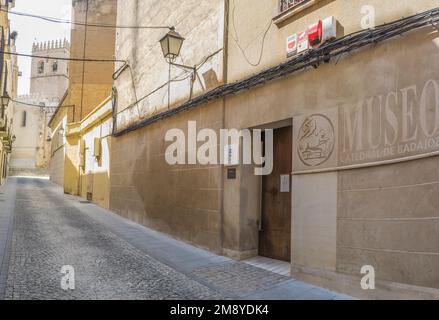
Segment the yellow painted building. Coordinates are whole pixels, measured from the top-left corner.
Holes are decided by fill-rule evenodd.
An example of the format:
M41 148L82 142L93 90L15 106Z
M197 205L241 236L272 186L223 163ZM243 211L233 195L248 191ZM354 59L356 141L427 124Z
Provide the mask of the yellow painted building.
M71 141L73 145L79 145L79 161L75 169L78 169L77 181L79 181L78 187L80 196L88 200L96 203L105 208L109 208L109 178L110 156L112 125L112 102L110 98L107 98L81 121L76 123L71 123L67 125L66 140L68 146Z
M15 52L15 42L17 34L11 31L7 12L1 11L0 14L0 96L3 98L8 97L15 99L17 92L17 87L18 69L16 56L6 55L2 52ZM1 99L0 104L0 185L4 182L8 175L10 154L12 149L13 139L14 136L12 130L13 107L13 103L11 100ZM1 0L1 7L9 9L13 8L15 5L15 1L7 1Z
M100 28L78 25L73 25L71 32L71 39L70 56L76 60L71 61L69 67L69 84L66 94L61 102L59 107L50 124L54 134L52 138L52 150L50 170L52 181L63 185L65 194L80 195L105 207L109 207L109 185L108 181L109 153L109 140L112 111L111 101L108 97L112 94L113 75L116 65L111 61L114 59L116 30L111 28ZM86 21L90 24L99 24L114 25L116 21L117 0L96 0L90 1L80 0L73 1L72 16L74 21ZM105 154L100 156L94 155L95 138L102 138L99 149Z
M51 138L50 136L51 143L49 171L50 175L50 179L52 182L62 186L64 185L64 169L65 165L66 143L65 131L67 126L67 118L68 108L63 106L64 102L67 92L66 92L56 113L53 115L48 124L51 132Z

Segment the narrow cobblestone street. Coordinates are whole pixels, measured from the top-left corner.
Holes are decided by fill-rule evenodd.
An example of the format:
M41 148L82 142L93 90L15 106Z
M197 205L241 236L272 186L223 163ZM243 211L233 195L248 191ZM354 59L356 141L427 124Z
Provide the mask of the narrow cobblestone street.
M240 262L233 261L193 247L128 221L94 205L75 197L64 195L61 189L46 180L33 178L10 178L7 184L0 188L0 256L1 267L0 286L0 298L11 299L200 299L342 299L349 298ZM61 268L67 265L75 269L75 290L64 291L61 287Z

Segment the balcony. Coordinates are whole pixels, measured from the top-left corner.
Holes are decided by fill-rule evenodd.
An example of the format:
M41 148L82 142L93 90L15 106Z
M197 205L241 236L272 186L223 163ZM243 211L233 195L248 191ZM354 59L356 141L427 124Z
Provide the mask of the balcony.
M290 18L296 14L312 6L322 0L280 0L279 3L279 14L273 19L275 24L279 24Z

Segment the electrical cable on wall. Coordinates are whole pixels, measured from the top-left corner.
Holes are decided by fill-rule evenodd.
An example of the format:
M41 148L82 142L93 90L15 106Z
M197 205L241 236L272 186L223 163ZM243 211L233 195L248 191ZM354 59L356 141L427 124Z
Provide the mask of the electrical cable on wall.
M23 105L34 107L49 109L57 109L58 107L57 105L56 107L52 106L47 106L40 104L36 104L24 102L16 100L15 100L11 98L10 101L11 101L18 104ZM58 106L60 107L65 108L72 108L75 106L73 105L67 105L65 106Z
M37 58L51 60L69 61L80 62L92 62L113 63L118 62L122 63L126 63L126 61L125 60L115 59L104 59L82 58L68 58L60 57L46 56L29 54L25 54L21 53L4 51L0 51L0 54L17 56L24 57L33 58Z
M28 17L38 19L49 22L63 24L67 24L80 26L91 27L102 28L125 29L171 29L171 26L140 26L118 25L102 24L98 24L83 22L77 22L65 19L43 16L27 13L14 11L10 11L6 9L0 8L0 10L9 14L20 16Z
M263 35L262 40L260 52L258 60L254 63L248 58L245 50L241 45L239 42L239 38L238 33L236 28L235 17L235 8L236 10L235 4L233 0L231 0L232 6L232 15L231 13L232 20L233 32L230 32L230 29L226 30L231 36L238 48L241 52L246 62L250 65L254 67L255 67L259 66L262 60L265 48L265 43L267 35L273 24L273 20L271 18L266 29L262 34ZM229 14L229 12L226 13Z
M180 82L187 79L192 75L184 72L183 74L161 85L130 104L127 108L131 108L137 105L141 102L160 90L167 86L169 82L173 83L174 82ZM199 69L203 66L211 59L225 49L221 48L206 56L195 66L195 70ZM122 66L114 73L113 78L115 80L117 80L123 72L125 70L130 67L128 62L127 62ZM143 119L145 117L141 117L139 112L139 118ZM119 114L126 109L117 113ZM179 77L183 76L183 78Z

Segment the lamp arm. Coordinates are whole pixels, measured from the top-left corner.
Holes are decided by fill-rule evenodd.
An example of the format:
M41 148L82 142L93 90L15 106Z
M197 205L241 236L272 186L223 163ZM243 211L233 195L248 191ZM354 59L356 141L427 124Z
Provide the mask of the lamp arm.
M179 64L172 62L168 62L172 65L180 68L192 70L192 71L196 72L196 66L189 66L181 64Z

